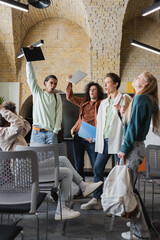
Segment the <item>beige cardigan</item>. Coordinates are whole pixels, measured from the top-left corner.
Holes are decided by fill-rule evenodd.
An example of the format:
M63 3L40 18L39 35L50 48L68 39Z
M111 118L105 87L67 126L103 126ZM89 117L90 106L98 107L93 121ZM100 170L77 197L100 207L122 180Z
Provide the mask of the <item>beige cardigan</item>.
M116 108L113 105L113 118L110 124L109 140L108 145L108 153L111 154L115 154L119 151L120 151L122 136L122 122L118 116ZM106 113L106 109L109 105L109 101L108 103L109 97L101 102L98 112L97 119L96 141L95 146L95 152L97 152L102 154L104 149L104 142L103 133L105 125ZM121 93L120 94L119 92L114 101L114 105L115 105L123 101L122 98L123 97Z
M0 108L0 113L5 120L10 123L10 126L6 127L0 127L0 147L2 150L3 151L12 151L16 150L16 146L19 145L27 145L27 143L24 138L29 131L31 127L28 121L27 121L20 116L17 115L13 113L9 110L2 108L1 110Z
M119 116L118 116L116 108L113 105L113 117L111 122L110 123L110 129L108 141L108 153L111 154L115 154L119 152L121 148L122 138L123 134L122 127L122 121L121 121ZM95 146L95 152L97 152L102 154L104 149L104 142L103 133L105 126L106 113L106 109L109 105L109 101L108 103L109 98L106 99L102 101L98 110L97 119L96 141ZM118 94L115 98L114 103L114 105L119 104L127 109L128 105L132 98L127 94L122 95L119 91Z

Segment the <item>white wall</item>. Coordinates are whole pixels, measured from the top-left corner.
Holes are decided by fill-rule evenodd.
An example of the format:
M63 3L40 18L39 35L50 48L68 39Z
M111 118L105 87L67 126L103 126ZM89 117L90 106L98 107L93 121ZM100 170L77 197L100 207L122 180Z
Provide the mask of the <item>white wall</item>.
M0 82L0 96L5 98L5 100L14 102L16 104L16 108L18 114L19 112L19 92L20 86L19 82Z
M154 134L152 130L152 120L151 123L149 131L146 137L146 141L144 142L146 147L150 144L155 145L160 145L160 136ZM160 125L159 127L159 135L160 133ZM159 107L159 112L160 110L160 105Z
M152 132L152 126L151 126L148 134L147 134L145 142L144 141L146 148L149 144L156 145L160 145L160 136L156 135Z

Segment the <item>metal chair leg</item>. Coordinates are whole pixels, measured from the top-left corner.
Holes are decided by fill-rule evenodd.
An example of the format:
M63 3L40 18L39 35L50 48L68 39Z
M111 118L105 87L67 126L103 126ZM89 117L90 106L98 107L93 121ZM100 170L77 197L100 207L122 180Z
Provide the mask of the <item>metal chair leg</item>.
M152 219L154 222L154 180L152 180Z
M144 178L144 197L143 202L144 200L144 206L145 204L145 188L146 182Z
M35 213L35 215L37 219L37 240L39 240L39 218L38 213Z
M22 229L21 234L21 239L24 240L24 233Z
M138 192L140 192L140 172L138 172L138 178L137 176L138 184Z
M46 198L47 200L47 204L46 217L46 240L48 239L48 197Z
M62 231L62 235L65 236L65 232L66 224L66 220L63 221Z

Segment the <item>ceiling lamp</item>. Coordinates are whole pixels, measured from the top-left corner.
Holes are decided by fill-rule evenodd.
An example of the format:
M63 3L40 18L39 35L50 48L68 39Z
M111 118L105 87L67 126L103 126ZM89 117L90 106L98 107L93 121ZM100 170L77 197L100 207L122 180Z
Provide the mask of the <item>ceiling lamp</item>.
M15 8L22 11L28 12L29 8L28 9L28 5L20 3L20 1L8 0L0 0L0 4L3 4L9 6L13 8ZM28 3L32 5L33 7L41 9L47 8L50 4L50 0L28 0Z
M160 0L154 0L152 5L146 8L142 11L142 16L145 16L150 14L156 11L160 10Z
M40 9L47 8L50 4L50 0L28 0L28 3L32 5L32 6Z
M8 0L0 0L0 4L1 4L12 7L13 8L23 11L28 12L29 8L28 9L28 5L23 4L18 1Z
M130 40L131 45L144 49L149 51L160 55L160 49L155 48L146 44L142 43L132 39L133 40Z
M35 47L39 47L43 45L44 43L44 41L43 40L39 40L39 41L33 44L32 46ZM24 55L23 51L22 51L18 53L17 58L20 58L24 56Z

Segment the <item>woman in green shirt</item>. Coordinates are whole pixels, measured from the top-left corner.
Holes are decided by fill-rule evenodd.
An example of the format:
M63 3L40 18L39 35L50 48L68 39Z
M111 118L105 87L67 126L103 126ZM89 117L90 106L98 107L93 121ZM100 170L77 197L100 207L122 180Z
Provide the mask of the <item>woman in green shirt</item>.
M118 154L118 158L126 158L126 163L130 170L131 176L131 181L133 185L134 192L137 193L136 195L138 206L138 212L130 219L133 224L133 239L149 239L150 235L147 222L146 224L146 211L139 197L138 193L135 189L135 183L136 185L138 167L142 162L144 158L145 154L145 148L144 141L149 130L151 119L153 124L153 132L159 134L158 131L160 120L159 113L158 92L158 88L157 79L152 75L148 72L144 72L134 79L132 84L135 90L136 94L133 100L128 108L125 113L124 118L124 140L122 145L121 150ZM126 232L121 235L123 239L131 239L130 232Z

